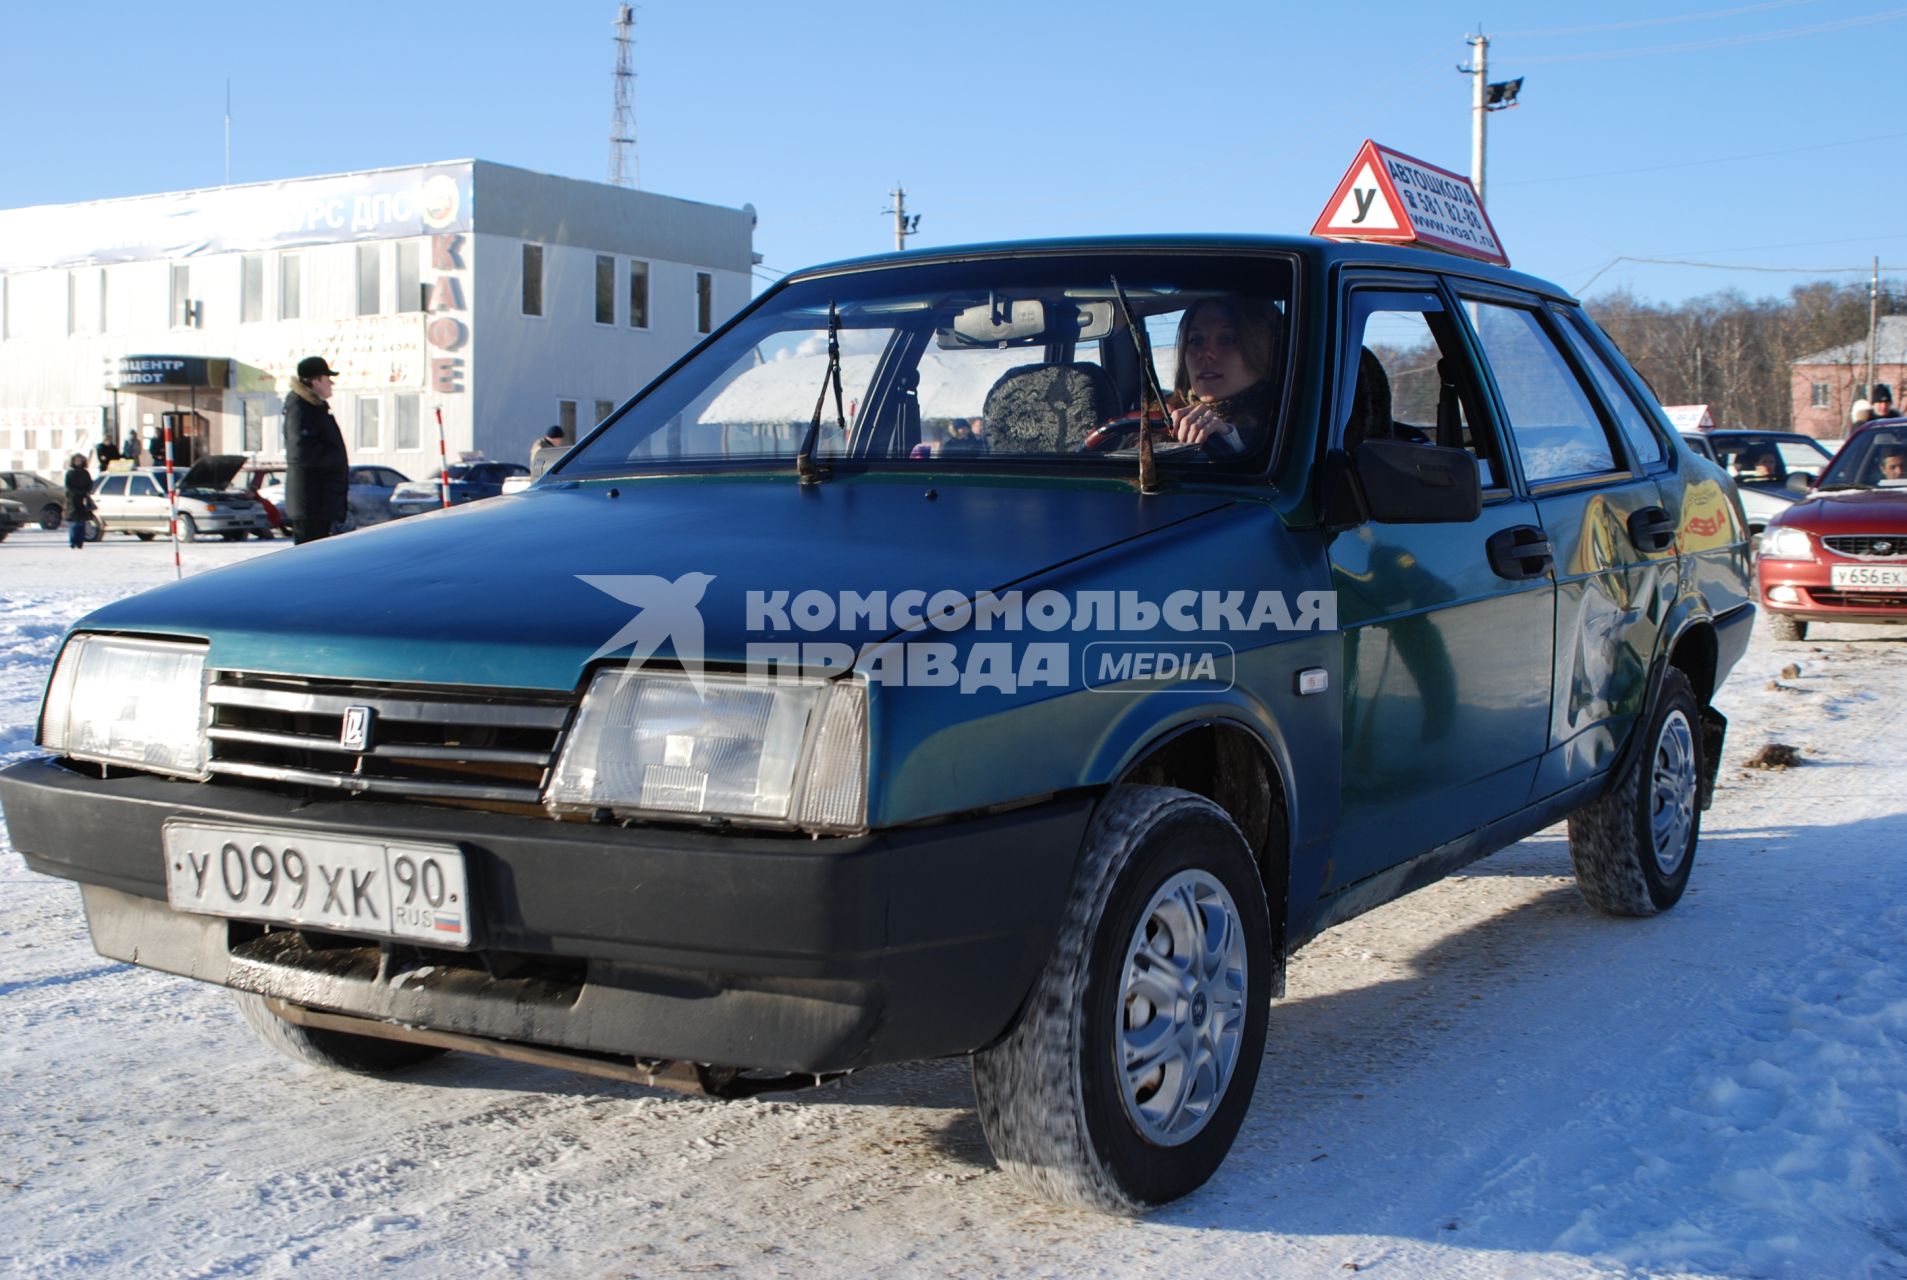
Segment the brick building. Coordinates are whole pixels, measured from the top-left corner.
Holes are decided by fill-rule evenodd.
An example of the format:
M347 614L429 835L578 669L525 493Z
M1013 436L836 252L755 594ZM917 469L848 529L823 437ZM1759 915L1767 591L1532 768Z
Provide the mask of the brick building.
M1803 357L1790 364L1794 430L1819 438L1836 439L1847 435L1853 402L1867 397L1868 343L1862 339ZM1879 318L1874 347L1874 381L1887 384L1894 393L1897 409L1907 378L1907 316L1891 316Z

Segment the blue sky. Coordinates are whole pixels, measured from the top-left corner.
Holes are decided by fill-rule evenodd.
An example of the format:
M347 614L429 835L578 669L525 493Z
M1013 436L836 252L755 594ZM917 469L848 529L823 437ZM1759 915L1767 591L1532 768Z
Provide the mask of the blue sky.
M899 181L922 222L911 247L1046 235L1184 231L1307 232L1364 137L1463 173L1471 152L1466 33L1489 32L1491 80L1524 76L1523 105L1490 118L1488 209L1515 266L1590 295L1620 284L1665 301L1730 287L1775 296L1811 274L1752 271L1752 267L1864 268L1875 255L1907 272L1907 227L1899 213L1907 164L1907 124L1893 108L1907 73L1907 9L1856 0L1480 3L1073 3L651 0L636 7L636 109L642 186L669 195L759 209L756 250L778 270L891 248L888 191ZM223 178L226 78L233 102L232 180L242 182L468 157L594 180L606 177L615 4L599 0L441 5L381 3L124 5L7 6L8 70L0 89L0 208L217 185ZM1625 258L1722 262L1729 271L1616 260Z

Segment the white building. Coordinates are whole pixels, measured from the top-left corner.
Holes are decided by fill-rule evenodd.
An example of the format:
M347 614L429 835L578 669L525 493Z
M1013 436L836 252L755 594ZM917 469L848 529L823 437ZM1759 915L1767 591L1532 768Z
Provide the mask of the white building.
M385 463L419 478L436 470L440 410L448 451L519 461L550 425L564 425L572 441L750 299L754 213L468 160L179 193L0 211L0 467L59 473L69 454L136 430L145 441L170 424L196 451L283 458L280 410L297 360L320 354L339 372L332 403L354 461Z

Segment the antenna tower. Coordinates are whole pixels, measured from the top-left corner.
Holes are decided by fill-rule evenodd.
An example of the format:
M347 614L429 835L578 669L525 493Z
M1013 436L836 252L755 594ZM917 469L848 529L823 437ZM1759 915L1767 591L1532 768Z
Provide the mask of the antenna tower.
M632 5L621 4L614 24L617 53L616 66L613 74L614 103L609 142L609 183L620 187L639 188L640 182L634 114L634 73L632 60L634 18Z

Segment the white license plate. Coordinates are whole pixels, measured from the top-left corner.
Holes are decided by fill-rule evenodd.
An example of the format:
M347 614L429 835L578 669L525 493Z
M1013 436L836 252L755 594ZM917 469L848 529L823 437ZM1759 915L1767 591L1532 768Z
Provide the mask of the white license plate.
M441 947L468 947L471 943L470 912L463 854L454 846L411 842L344 839L319 834L173 820L163 826L168 904L179 910L343 932L388 936Z
M1831 584L1835 589L1858 591L1864 590L1885 591L1907 590L1907 565L1836 565L1831 567Z

